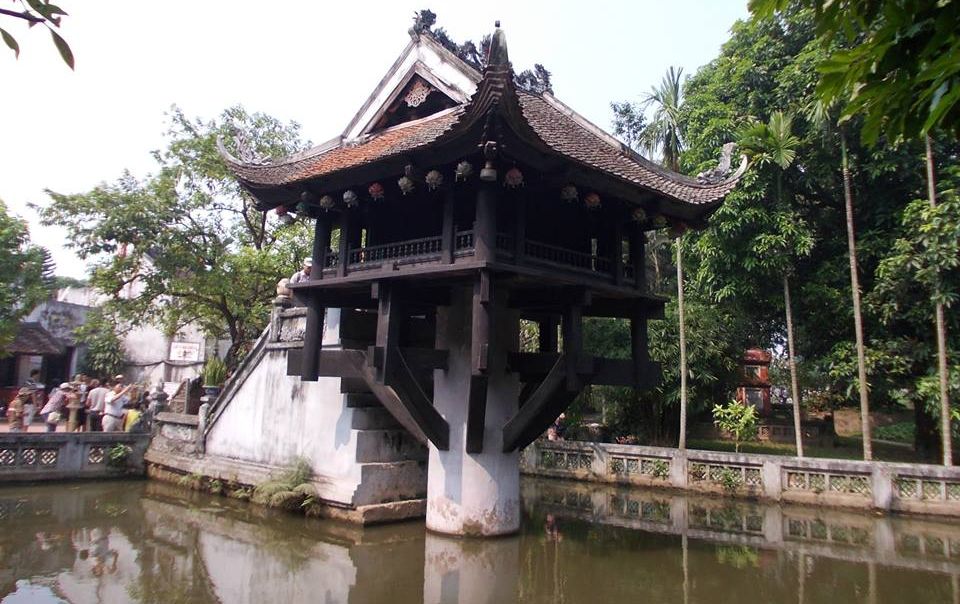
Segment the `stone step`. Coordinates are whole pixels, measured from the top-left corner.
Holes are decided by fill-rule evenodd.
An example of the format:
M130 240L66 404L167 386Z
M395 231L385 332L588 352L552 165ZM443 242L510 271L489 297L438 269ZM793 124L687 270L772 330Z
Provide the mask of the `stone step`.
M401 426L385 407L377 406L354 408L352 415L352 419L351 428L358 430L368 430L397 429Z
M381 462L361 463L361 481L354 494L353 504L357 506L425 498L427 486L427 461L410 461Z
M400 428L392 430L361 430L356 433L357 438L356 461L361 463L372 462L425 461L427 457L427 448L414 439L410 434Z
M368 392L366 393L346 393L346 406L349 408L369 408L382 407L379 401L374 394Z
M341 378L340 389L341 393L345 393L349 394L354 393L369 393L371 392L363 379L357 378Z

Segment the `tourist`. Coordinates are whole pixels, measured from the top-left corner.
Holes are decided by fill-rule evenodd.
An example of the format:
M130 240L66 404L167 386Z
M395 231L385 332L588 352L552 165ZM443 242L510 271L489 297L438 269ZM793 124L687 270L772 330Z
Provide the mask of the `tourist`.
M128 402L125 406L122 428L124 432L142 432L142 413L139 405L133 402Z
M310 280L310 276L312 268L312 258L306 258L303 262L301 270L293 274L289 281L289 284L296 284Z
M40 376L40 369L34 369L30 371L29 378L25 381L24 386L32 391L32 395L24 402L23 417L24 431L29 431L29 428L32 423L37 411L37 402L42 399L42 393L44 388L43 384L39 382Z
M75 394L73 385L68 382L64 382L52 391L50 396L40 413L47 427L47 432L55 432L64 408L73 400L75 400Z
M102 431L102 416L104 409L106 396L111 390L94 378L90 385L91 389L88 393L86 404L90 431Z
M24 430L24 409L27 400L32 400L35 391L26 386L19 389L18 393L9 404L6 411L9 432L19 432Z
M115 384L112 390L106 394L104 401L104 406L102 426L104 432L121 431L123 425L124 407L130 400L130 392L134 387L133 383L124 387L122 374L115 377Z
M73 382L77 396L77 400L79 407L77 410L76 423L74 427L74 431L84 431L86 427L87 414L86 401L88 394L88 380L87 376L81 373L76 375Z
M166 410L166 407L169 396L163 389L163 382L158 382L154 391L149 395L147 412L151 420L158 413Z

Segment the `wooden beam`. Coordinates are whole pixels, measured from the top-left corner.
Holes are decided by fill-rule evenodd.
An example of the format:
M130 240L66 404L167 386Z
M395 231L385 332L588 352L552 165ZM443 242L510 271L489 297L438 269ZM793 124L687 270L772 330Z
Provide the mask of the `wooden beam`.
M497 218L496 214L497 206L498 189L496 183L481 182L477 192L475 221L474 226L474 238L475 258L482 262L493 262L496 257Z
M571 305L590 306L592 299L592 293L584 287L576 286L560 286L562 287L514 290L510 292L508 303L509 308L528 309L558 308Z
M488 271L481 269L475 278L472 300L471 333L471 371L474 376L481 375L487 372L489 368L489 353L492 348L492 319L492 282Z
M305 381L316 381L318 377L317 370L322 343L325 313L326 308L317 296L307 296L305 302L307 310L305 324L303 352L300 371L301 379ZM324 217L316 219L313 246L314 265L311 270L310 281L320 281L325 263L325 249L329 247L330 239L329 221Z
M660 363L646 361L639 366L639 370L631 359L615 359L583 355L577 362L577 373L594 385L604 385L625 386L643 389L655 387L660 381ZM508 358L508 367L510 371L518 373L521 381L527 385L542 379L554 365L559 355L552 353L509 353Z
M630 230L629 249L634 272L634 288L641 291L647 291L645 253L645 233L641 224L635 222Z
M503 427L503 452L507 453L525 446L537 438L569 405L581 390L571 391L565 387L567 366L567 359L560 354L544 379L530 397L518 411ZM581 386L588 382L582 381Z
M551 316L537 322L539 334L538 341L538 348L539 352L554 353L558 352L558 333L559 321L556 316Z
M611 255L611 267L614 284L621 287L623 280L623 246L622 223L617 216L614 216L610 236L612 240L610 253Z
M352 240L353 212L349 209L344 209L340 214L340 224L339 255L337 269L337 277L345 277L347 273L347 266L349 262L349 248Z
M626 299L622 298L594 298L593 303L583 309L583 316L621 318L632 318L639 313L649 319L663 319L665 301L661 299L639 298Z
M575 305L570 305L565 310L563 316L563 338L562 347L567 366L566 377L567 390L578 391L582 389L583 383L577 370L577 363L583 352L582 307Z
M468 407L466 433L466 453L481 453L483 449L483 440L485 428L485 417L488 383L488 376L482 375L478 376L471 376L469 386Z
M449 425L434 407L432 402L420 386L402 352L399 348L394 347L387 350L387 358L395 357L396 361L391 372L388 387L395 393L397 401L385 395L381 402L399 421L402 414L395 404L399 402L405 412L416 424L422 433L440 450L449 450ZM371 387L372 391L380 398L381 394Z
M377 327L375 345L383 358L367 360L372 363L376 362L376 376L378 381L385 384L389 382L393 359L390 351L399 346L399 337L400 323L403 317L400 303L396 298L396 289L386 282L379 282L376 287L376 292L378 303Z
M514 247L513 251L514 255L514 261L517 265L522 263L525 252L527 209L527 199L524 193L517 194L515 207L516 217L513 236L514 238Z

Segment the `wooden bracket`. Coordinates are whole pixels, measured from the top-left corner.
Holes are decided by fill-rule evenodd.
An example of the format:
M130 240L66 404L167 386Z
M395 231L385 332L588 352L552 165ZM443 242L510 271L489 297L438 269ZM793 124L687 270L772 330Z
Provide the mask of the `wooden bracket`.
M486 404L488 385L488 376L483 375L479 376L471 376L469 387L468 407L466 433L466 453L481 453L483 449L483 441L485 426Z

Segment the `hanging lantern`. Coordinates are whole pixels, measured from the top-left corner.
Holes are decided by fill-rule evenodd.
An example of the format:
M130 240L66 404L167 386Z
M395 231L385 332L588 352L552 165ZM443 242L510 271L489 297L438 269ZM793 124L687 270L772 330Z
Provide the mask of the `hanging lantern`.
M335 201L333 197L329 195L324 195L319 201L319 205L323 210L328 211L335 207Z
M578 198L578 192L577 188L573 185L566 185L561 189L560 194L561 200L568 202L575 202Z
M644 209L640 208L635 208L632 212L631 217L634 222L639 223L645 223L647 220L647 215Z
M522 172L518 168L514 167L507 171L504 178L504 185L510 188L517 188L523 185L524 179Z
M380 200L384 199L385 195L384 187L378 182L373 182L368 188L368 193L372 199L376 200Z
M428 186L429 190L433 191L440 187L443 183L443 176L438 170L432 170L427 173L425 177L425 181Z
M303 201L296 203L295 208L296 212L302 214L309 215L309 207L307 203Z
M662 228L666 227L668 223L666 218L662 214L658 214L654 216L652 223L655 228Z
M677 220L679 221L670 221L670 228L671 236L675 238L683 235L688 229L688 225L684 222Z
M587 208L592 209L597 209L601 207L601 199L599 195L595 192L591 192L586 195L584 199L584 203Z
M413 180L408 176L403 176L397 182L398 186L403 194L406 195L412 192L415 188L415 184Z
M466 181L474 173L474 169L471 163L465 160L458 163L455 173L457 182Z
M359 199L356 193L351 190L346 190L343 195L343 200L346 207L351 208L358 206Z

